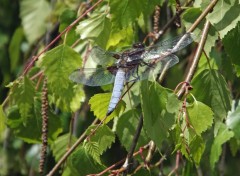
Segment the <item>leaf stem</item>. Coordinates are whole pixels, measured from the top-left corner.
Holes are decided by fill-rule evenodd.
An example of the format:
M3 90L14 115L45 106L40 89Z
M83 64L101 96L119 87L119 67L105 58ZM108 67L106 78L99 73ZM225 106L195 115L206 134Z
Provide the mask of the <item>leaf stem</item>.
M126 159L124 165L121 167L125 168L126 168L126 169L123 174L124 176L127 175L127 174L129 171L131 167L130 166L131 161L132 163L133 158L133 154L137 144L141 131L141 130L143 126L143 116L141 113L140 117L136 132L133 139L132 144Z

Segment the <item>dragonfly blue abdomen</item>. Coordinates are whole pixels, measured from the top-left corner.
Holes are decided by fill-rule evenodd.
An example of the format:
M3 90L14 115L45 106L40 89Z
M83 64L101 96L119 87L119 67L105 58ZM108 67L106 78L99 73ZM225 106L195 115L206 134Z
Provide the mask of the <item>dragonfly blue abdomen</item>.
M121 68L119 68L116 74L114 85L113 91L110 101L108 108L107 115L111 114L112 112L115 108L121 97L122 91L124 86L125 76L125 71Z

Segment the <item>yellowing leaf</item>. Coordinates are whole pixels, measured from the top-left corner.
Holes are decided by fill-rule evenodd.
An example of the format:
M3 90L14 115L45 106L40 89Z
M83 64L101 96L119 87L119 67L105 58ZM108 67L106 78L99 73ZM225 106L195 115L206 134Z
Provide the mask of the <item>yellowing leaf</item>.
M97 94L92 97L89 101L89 103L91 106L91 110L98 119L103 120L105 118L107 111L111 96L111 93L103 93L101 94ZM104 122L106 123L110 121L112 119L117 116L119 116L120 113L124 111L125 107L125 103L121 100L118 104L116 108L112 113L112 114L108 116Z
M4 114L2 105L0 105L0 134L2 134L6 127L5 123L7 122L5 122L6 120L5 114Z

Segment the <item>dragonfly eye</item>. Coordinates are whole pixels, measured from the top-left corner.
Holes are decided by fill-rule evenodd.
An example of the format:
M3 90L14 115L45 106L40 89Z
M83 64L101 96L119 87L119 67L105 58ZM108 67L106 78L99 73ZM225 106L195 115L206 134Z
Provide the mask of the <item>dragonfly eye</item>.
M120 55L119 54L115 54L112 56L116 59L120 59Z
M144 48L144 44L139 42L137 43L136 43L132 45L134 49L135 48Z

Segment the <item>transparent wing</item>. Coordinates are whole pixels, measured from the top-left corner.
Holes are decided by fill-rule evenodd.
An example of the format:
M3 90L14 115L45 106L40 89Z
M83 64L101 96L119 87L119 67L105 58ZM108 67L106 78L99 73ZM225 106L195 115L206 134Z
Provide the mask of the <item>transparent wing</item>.
M155 80L158 74L160 74L164 69L168 69L178 63L179 61L178 57L175 55L171 54L163 58L160 58L152 62L148 62L148 65L144 65L142 66L140 65L137 67L128 71L126 74L126 82L128 82L142 80L146 79Z
M114 82L116 72L115 69L111 68L113 69L109 70L105 68L82 68L84 69L79 69L73 72L68 78L74 82L79 83L90 86L98 86L110 84Z
M107 65L111 65L115 63L116 62L116 58L114 58L114 56L118 56L119 54L115 52L109 52L104 50L98 46L94 46L91 51L90 54L90 58L91 56L92 60L96 62L97 64L105 66Z
M174 53L182 49L193 42L196 37L193 33L187 33L181 36L178 36L172 39L166 40L157 44L153 46L147 47L145 52L142 56L143 59L147 60L154 59L169 55Z

